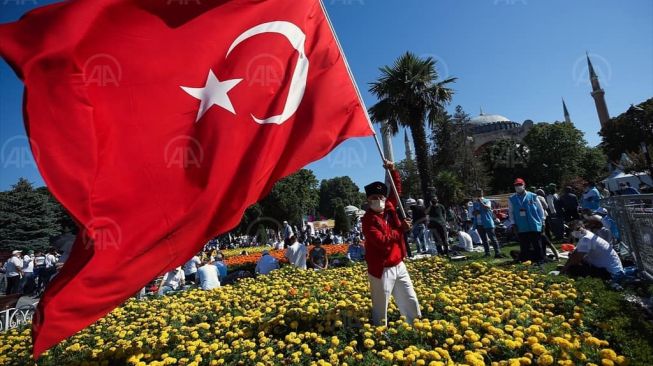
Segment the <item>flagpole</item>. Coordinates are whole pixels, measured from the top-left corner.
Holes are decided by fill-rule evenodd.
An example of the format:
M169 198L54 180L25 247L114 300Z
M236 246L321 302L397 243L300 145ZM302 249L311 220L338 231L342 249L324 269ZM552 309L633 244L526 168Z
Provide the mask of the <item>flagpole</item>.
M363 109L364 114L368 122L373 133L373 137L375 141L377 149L385 164L386 159L382 148L365 104L345 54L326 9L322 0L318 0L328 23L339 50L342 57L351 81L353 84L359 100ZM394 179L390 179L391 187L392 190L397 199L398 206L402 217L405 218L407 217L398 192ZM388 168L384 166L391 178L393 177Z

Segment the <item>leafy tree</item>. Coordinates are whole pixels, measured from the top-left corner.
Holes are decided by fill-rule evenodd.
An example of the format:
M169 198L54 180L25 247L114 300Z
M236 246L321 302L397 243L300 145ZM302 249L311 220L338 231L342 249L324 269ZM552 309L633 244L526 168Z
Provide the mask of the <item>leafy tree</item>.
M528 159L528 165L530 176L529 184L541 186L550 183L561 183L583 173L581 166L587 144L583 137L583 133L570 123L558 122L550 124L542 123L534 125L523 141L528 147L529 152Z
M580 166L581 170L581 177L588 181L592 181L596 182L607 176L608 172L607 165L607 159L601 148L597 147L586 147L583 152L583 155Z
M260 203L262 210L263 216L270 218L279 222L286 220L292 224L301 224L303 216L314 211L318 203L317 179L311 170L303 169L296 173L285 178L276 183L268 196L263 199Z
M335 232L348 233L351 229L350 220L345 211L345 207L342 205L338 205L335 210L335 224L334 228Z
M263 209L259 203L256 203L246 209L244 213L240 223L236 231L242 234L251 235L255 235L259 225L255 225L259 222L259 220L263 215Z
M420 186L419 175L417 168L413 160L405 159L395 164L401 179L402 185L402 196L407 197L413 198L422 197Z
M58 215L59 208L50 196L34 189L31 183L24 178L20 178L10 191L0 192L0 251L6 251L18 249L33 250L46 250L50 245L50 239L61 234L62 229Z
M480 154L480 161L491 170L489 185L491 187L490 191L494 193L507 193L512 191L512 183L517 176L529 180L528 161L529 151L524 144L519 143L512 139L500 139L485 147Z
M466 128L469 122L470 117L461 106L456 106L456 110L453 116L444 113L437 121L432 128L431 139L433 143L434 151L433 166L435 171L448 170L456 175L463 185L463 190L466 194L471 195L476 187L486 188L489 182L490 177L484 164L475 154L472 138L468 134Z
M640 172L652 169L645 161L643 154L642 144L645 145L650 155L653 148L653 97L635 106L631 106L627 111L611 119L602 130L600 133L603 138L602 149L611 161L618 162L624 153L628 155L635 155L635 159L630 158L636 163L628 167L627 171L635 171ZM636 156L642 154L641 158Z
M461 202L465 196L463 190L463 184L455 174L449 171L440 171L435 178L435 186L439 200L446 208Z
M450 78L440 81L436 65L436 60L430 57L421 58L412 53L407 52L396 60L394 65L380 68L381 75L375 82L371 83L370 90L379 100L369 111L372 119L387 128L394 135L398 132L401 125L410 129L414 146L422 194L425 198L428 193L428 188L431 184L431 171L429 161L429 151L425 128L425 121L432 125L439 115L443 113L445 105L451 101L453 90L448 86L457 79Z
M321 181L319 189L319 207L318 209L321 214L328 217L334 217L336 207L352 205L360 208L361 202L361 198L359 188L347 175L343 177L337 177L330 179L326 179Z

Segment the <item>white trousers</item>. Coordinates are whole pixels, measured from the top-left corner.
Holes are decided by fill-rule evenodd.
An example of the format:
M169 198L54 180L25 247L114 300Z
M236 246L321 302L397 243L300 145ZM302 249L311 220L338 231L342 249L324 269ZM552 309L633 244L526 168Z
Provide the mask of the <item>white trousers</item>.
M384 268L382 276L380 279L373 276L368 273L370 284L372 303L372 320L375 325L387 325L387 313L390 296L393 296L401 315L405 316L406 320L411 324L415 318L421 317L421 313L418 300L411 280L405 264L402 262L395 266Z

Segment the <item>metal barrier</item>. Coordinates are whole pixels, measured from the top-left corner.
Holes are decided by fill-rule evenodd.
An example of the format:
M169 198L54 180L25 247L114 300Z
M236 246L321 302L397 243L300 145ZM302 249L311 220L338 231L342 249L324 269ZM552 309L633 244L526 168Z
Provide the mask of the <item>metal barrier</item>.
M620 231L621 239L633 255L639 271L643 275L653 282L653 194L644 194L640 195L632 195L616 196L610 197L601 201L601 205L607 209L610 215L616 222Z
M0 311L0 333L8 330L14 328L27 324L31 323L35 310L35 305L29 305L24 307L18 308L11 308L4 310Z

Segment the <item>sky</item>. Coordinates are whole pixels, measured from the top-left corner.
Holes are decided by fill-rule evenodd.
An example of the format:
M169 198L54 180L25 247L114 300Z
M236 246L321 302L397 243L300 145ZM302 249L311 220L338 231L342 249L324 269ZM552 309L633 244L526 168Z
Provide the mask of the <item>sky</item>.
M538 122L551 122L563 119L561 98L565 98L573 123L585 133L586 140L592 145L600 143L598 118L590 91L585 52L589 53L603 88L611 117L624 112L631 103L639 103L653 96L653 1L643 0L323 0L367 106L373 105L377 100L368 92L369 84L379 76L379 67L390 64L405 51L436 58L441 77L457 77L453 102L447 108L451 113L458 104L473 116L478 115L481 107L486 114L499 114L520 123L528 119ZM22 176L40 186L44 184L28 148L22 116L22 84L3 60L0 67L0 190L6 190ZM349 175L361 189L367 183L384 178L380 158L373 139L369 137L346 141L326 157L307 166L320 179ZM42 0L1 0L0 5L0 23L14 21L31 8L54 2ZM405 157L403 131L392 140L396 161Z

